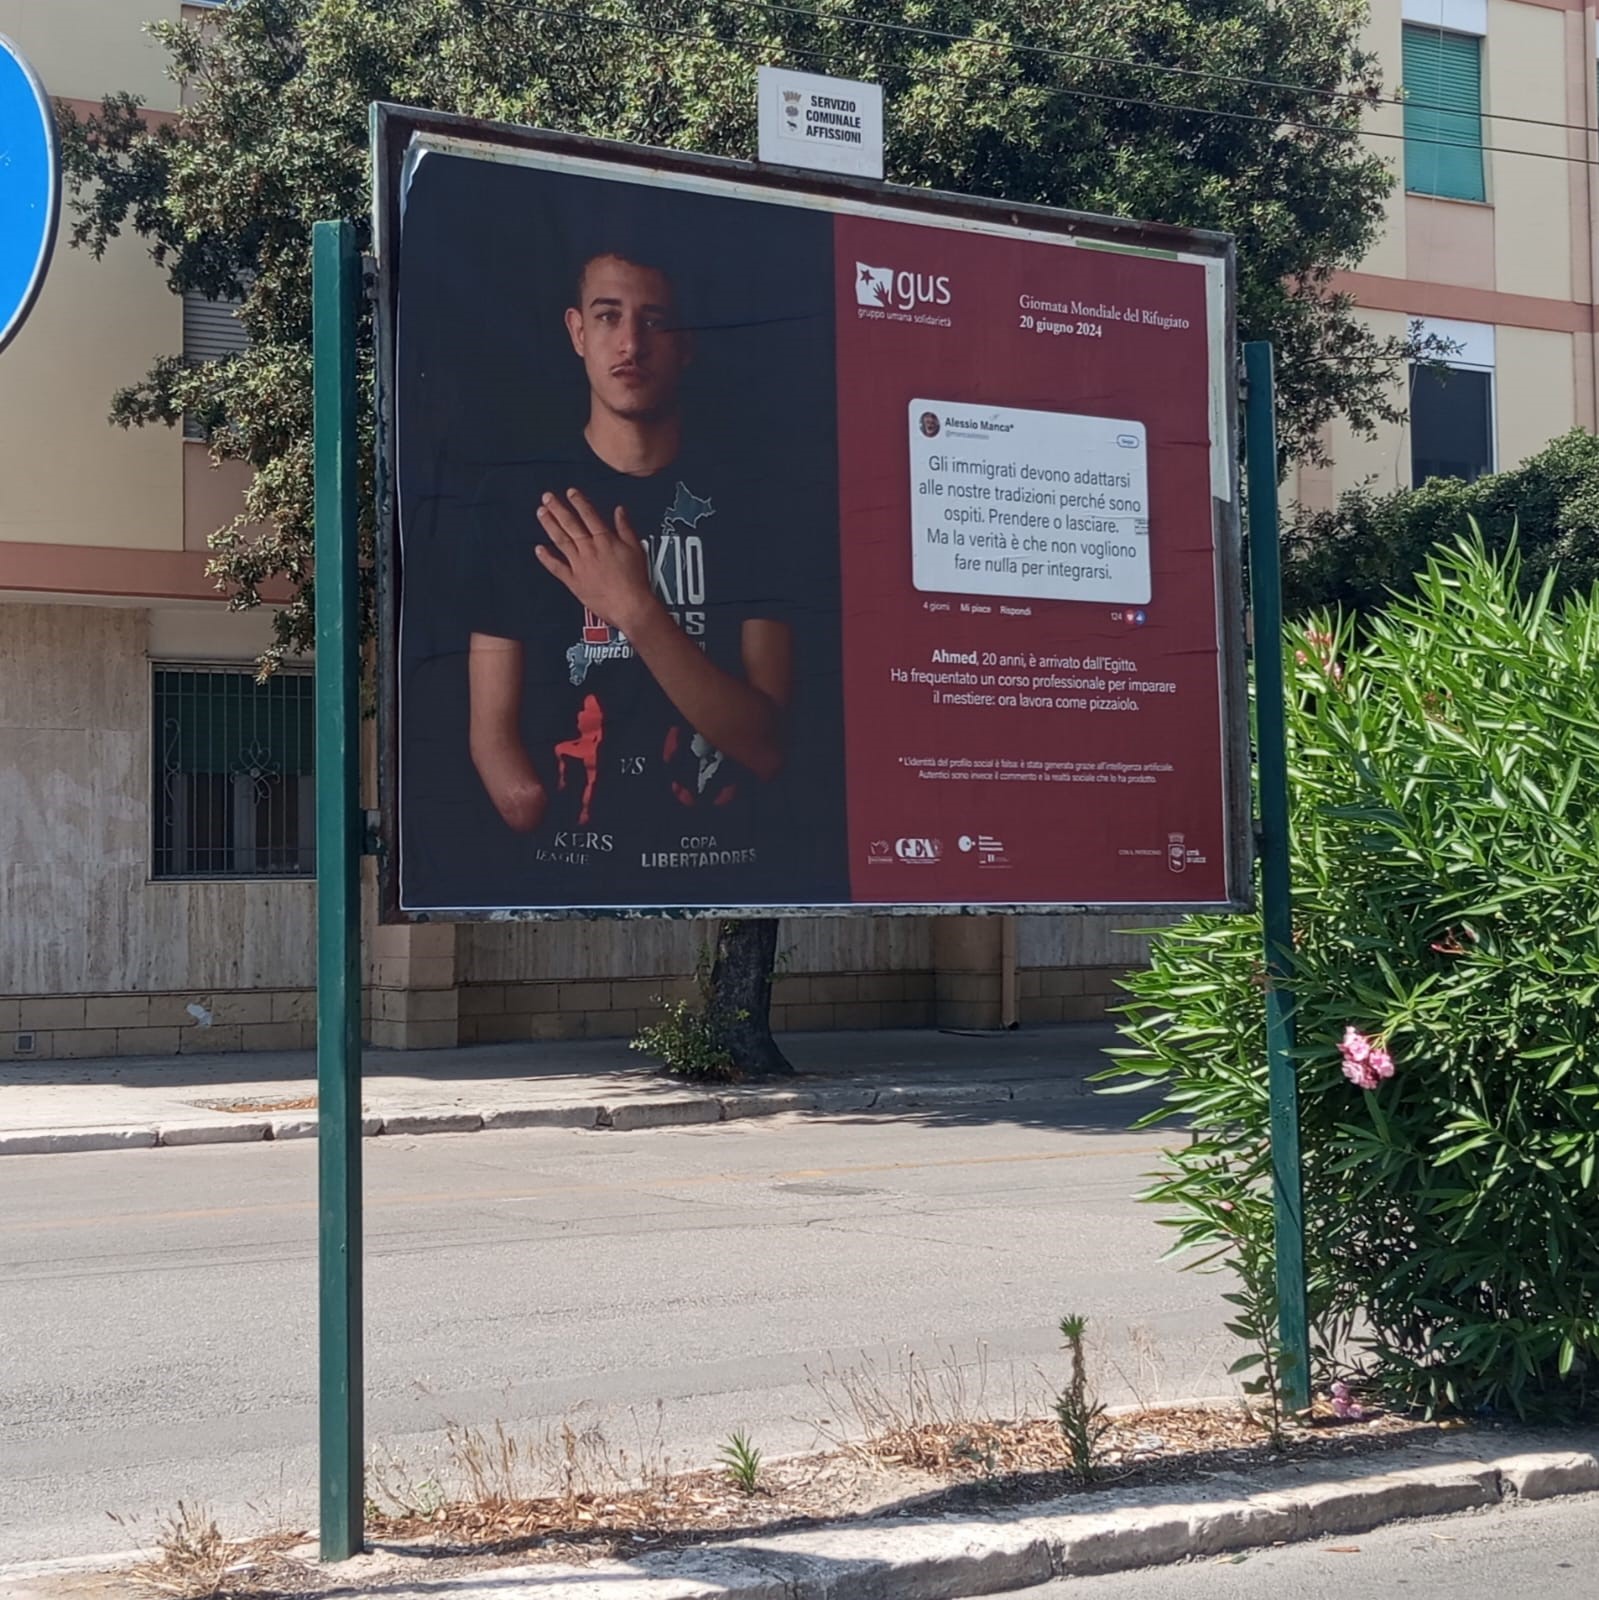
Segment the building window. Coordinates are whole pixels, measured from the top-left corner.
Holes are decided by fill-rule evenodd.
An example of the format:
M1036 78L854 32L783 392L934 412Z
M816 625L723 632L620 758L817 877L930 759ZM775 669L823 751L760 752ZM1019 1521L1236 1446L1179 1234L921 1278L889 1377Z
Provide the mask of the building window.
M153 685L153 876L158 879L305 876L313 874L315 833L313 679L310 673L281 670L260 684L251 669L156 666Z
M1477 37L1409 23L1403 27L1404 147L1405 184L1408 192L1469 201L1486 200L1482 122L1482 39Z
M1412 483L1419 486L1430 478L1451 478L1471 482L1494 470L1493 427L1493 371L1458 367L1435 368L1418 366L1411 370L1411 402Z
M235 314L242 302L237 300L211 300L195 291L186 291L183 296L183 353L185 362L195 365L224 358L248 349L249 339L244 327ZM207 433L198 420L185 416L183 430L185 439L204 442Z

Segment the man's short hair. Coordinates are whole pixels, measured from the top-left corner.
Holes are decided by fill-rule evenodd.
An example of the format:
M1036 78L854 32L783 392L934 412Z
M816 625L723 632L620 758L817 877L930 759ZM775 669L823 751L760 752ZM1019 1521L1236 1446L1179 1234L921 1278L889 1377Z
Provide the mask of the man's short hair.
M620 260L633 266L660 273L672 288L675 303L677 299L677 289L671 269L660 257L658 252L640 248L622 240L581 251L572 280L573 305L581 310L584 302L583 293L588 269L595 262L608 258Z

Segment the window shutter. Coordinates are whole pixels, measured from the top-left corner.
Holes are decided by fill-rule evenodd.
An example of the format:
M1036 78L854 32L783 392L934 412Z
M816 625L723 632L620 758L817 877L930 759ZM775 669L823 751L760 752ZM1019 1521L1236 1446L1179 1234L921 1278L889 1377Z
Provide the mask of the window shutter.
M1411 192L1474 201L1485 200L1482 130L1481 39L1413 25L1403 28L1403 68L1406 189Z
M234 314L240 302L231 300L211 300L192 290L183 295L183 347L185 359L193 363L213 360L243 351L248 345L248 335Z
M248 335L234 313L241 302L234 300L212 300L194 291L186 291L183 296L183 352L185 360L192 363L203 363L241 352L248 347ZM205 431L191 417L185 417L183 431L184 439L204 442Z

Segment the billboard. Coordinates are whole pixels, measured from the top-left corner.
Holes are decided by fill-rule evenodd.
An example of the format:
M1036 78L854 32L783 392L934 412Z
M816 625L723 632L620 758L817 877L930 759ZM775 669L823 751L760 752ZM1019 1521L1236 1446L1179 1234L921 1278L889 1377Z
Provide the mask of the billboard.
M379 108L377 202L383 501L379 547L384 914L399 919L902 908L1235 906L1247 900L1250 863L1235 470L1231 244L1223 238Z

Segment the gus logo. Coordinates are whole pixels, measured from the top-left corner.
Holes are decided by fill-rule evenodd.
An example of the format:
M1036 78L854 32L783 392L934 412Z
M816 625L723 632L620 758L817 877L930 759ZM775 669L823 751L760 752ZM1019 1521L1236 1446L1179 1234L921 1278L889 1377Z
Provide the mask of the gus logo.
M949 276L923 274L871 266L856 262L855 291L859 306L908 311L927 305L945 306L951 304L951 289Z
M941 858L941 843L938 839L920 838L901 838L895 842L894 851L900 861L912 863L935 863Z

